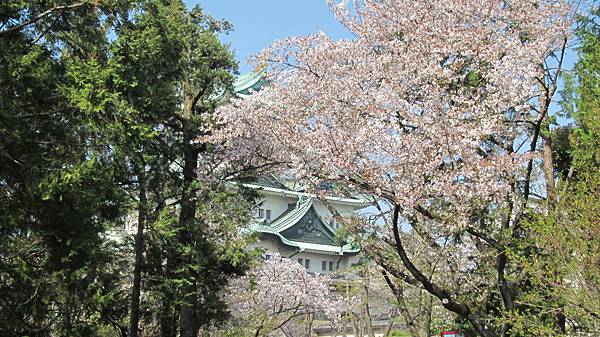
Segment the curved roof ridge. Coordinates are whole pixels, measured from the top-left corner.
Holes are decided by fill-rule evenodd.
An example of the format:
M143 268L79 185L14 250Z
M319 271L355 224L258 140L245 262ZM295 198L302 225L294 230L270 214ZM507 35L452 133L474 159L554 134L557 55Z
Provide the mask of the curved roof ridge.
M294 247L296 247L302 251L306 250L316 252L320 252L332 254L337 255L342 255L346 253L358 253L360 249L348 244L342 246L313 243L304 242L292 240L286 238L277 231L272 228L268 226L262 225L256 225L253 229L259 232L273 235L279 238L283 244Z
M304 198L300 197L297 203L297 207L282 217L274 220L269 226L278 231L282 231L294 225L309 211L313 204L312 198Z
M317 196L314 194L283 189L249 183L240 183L245 187L259 190L267 194L283 196L296 197L306 197L316 199L318 200ZM323 197L329 202L337 204L343 204L352 206L356 209L363 208L367 206L372 204L372 202L366 199L356 198L345 198L329 196Z
M252 91L258 91L265 82L263 79L264 71L260 70L254 70L244 74L239 75L235 80L233 84L235 94L239 97L245 98L249 96Z

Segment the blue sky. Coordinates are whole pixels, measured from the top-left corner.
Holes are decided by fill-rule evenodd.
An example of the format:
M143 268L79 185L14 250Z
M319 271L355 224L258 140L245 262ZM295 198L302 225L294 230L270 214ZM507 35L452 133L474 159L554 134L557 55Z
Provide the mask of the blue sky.
M227 36L222 37L223 41L230 43L239 63L241 73L251 71L252 67L245 62L246 58L267 47L275 40L289 36L307 35L322 30L329 36L336 39L341 38L349 38L350 34L335 18L323 0L256 0L252 1L242 0L184 0L189 7L199 4L209 14L218 19L225 19L234 25L234 31Z
M244 0L184 0L189 8L199 3L205 12L218 19L225 19L234 25L234 31L228 35L222 36L222 40L230 44L239 63L240 73L252 71L252 66L245 62L248 57L271 45L274 40L286 37L312 34L320 30L325 32L329 36L335 39L344 38L352 38L351 34L338 22L323 0L256 0L252 1ZM565 69L571 69L576 59L575 53L570 49L566 54ZM553 105L552 110L557 111L559 106ZM561 120L562 125L568 120ZM554 99L560 99L557 94Z

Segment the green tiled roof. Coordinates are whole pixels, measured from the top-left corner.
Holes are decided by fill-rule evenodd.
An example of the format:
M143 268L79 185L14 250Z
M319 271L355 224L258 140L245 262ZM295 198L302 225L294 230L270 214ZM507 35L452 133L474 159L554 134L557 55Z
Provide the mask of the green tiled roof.
M337 246L320 244L304 242L289 240L282 235L276 230L268 226L264 225L253 225L252 230L262 233L269 234L276 236L286 245L299 248L302 251L306 251L326 253L338 255L359 253L360 249L352 247L350 244L348 244L341 246Z
M248 188L257 189L263 193L277 196L288 197L300 198L305 197L312 198L316 198L316 195L310 193L300 192L279 188L249 183L242 183L242 185ZM355 206L357 208L362 208L368 206L373 203L365 198L347 198L331 196L325 196L324 198L330 203ZM236 182L232 182L232 184L236 184Z
M245 97L249 95L251 90L254 91L258 91L265 82L262 78L262 71L253 71L248 73L238 76L234 83L234 90L237 95L241 97Z
M236 96L244 98L250 95L251 91L258 91L265 82L262 78L262 71L254 71L238 76L233 83L234 91ZM220 90L211 97L215 100L220 104L225 104L229 100L230 96L225 90Z
M312 198L300 198L296 208L286 212L274 220L268 225L263 222L253 225L251 230L262 233L277 236L283 244L298 248L302 251L307 251L330 254L342 255L347 253L352 254L359 252L358 248L353 247L349 243L342 246L312 242L301 241L288 238L283 234L284 231L288 232L293 226L298 224L309 211L315 212L313 205ZM335 231L319 218L319 226L323 226L325 230L331 233L323 233L329 240Z
M279 231L282 231L289 228L298 222L303 216L313 205L311 198L300 198L298 202L296 207L288 212L284 212L281 216L275 219L270 223L270 227L271 227Z

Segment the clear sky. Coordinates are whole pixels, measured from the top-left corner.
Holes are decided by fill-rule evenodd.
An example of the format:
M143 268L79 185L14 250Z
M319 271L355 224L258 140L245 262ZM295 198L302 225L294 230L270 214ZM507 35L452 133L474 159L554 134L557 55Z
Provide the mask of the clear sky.
M253 67L245 62L248 57L271 45L277 39L292 36L306 35L322 31L334 39L345 38L352 38L351 34L336 20L333 14L323 0L184 0L189 8L199 3L205 12L218 19L225 19L234 25L234 31L228 35L222 36L222 40L230 44L239 63L240 73L250 72ZM576 58L574 51L568 49L565 64L565 69L571 69ZM557 112L558 106L554 103L552 110ZM568 120L561 120L561 124L566 124ZM555 99L560 98L556 94Z
M336 19L323 0L184 0L189 7L199 4L209 14L218 19L225 19L234 25L234 31L227 36L223 36L222 40L231 44L232 48L239 63L241 73L251 71L252 67L245 62L246 58L271 45L274 40L290 36L307 35L321 30L334 39L345 38L350 38L350 34Z

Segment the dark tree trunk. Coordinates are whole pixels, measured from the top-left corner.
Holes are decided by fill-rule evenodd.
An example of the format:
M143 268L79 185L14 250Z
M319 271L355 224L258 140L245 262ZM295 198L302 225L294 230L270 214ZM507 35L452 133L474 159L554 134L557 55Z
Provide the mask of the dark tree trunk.
M133 282L130 309L130 316L129 337L138 337L138 330L140 314L140 300L143 257L144 235L144 231L146 220L147 198L146 191L145 168L142 162L137 168L137 173L139 193L137 230L135 238L135 261L133 273Z
M189 245L193 243L190 230L195 224L196 210L197 205L193 184L197 177L196 168L197 170L198 153L193 142L195 133L189 124L185 123L183 133L183 151L184 155L183 182L183 191L181 199L181 210L179 220L180 229L179 238L180 244L185 245ZM184 299L180 311L180 337L197 337L198 325L196 314L197 299L195 293L195 280L190 278L191 285L185 287L184 292ZM182 260L181 262L185 264L191 263L191 261Z

